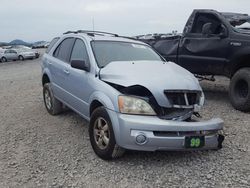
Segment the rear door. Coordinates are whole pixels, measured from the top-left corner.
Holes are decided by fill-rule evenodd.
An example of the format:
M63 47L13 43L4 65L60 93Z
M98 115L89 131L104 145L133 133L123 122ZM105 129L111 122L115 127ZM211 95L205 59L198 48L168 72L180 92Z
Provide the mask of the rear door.
M72 48L75 39L71 37L72 38L67 38L62 41L57 47L53 53L53 57L54 58L48 59L49 63L49 69L51 73L52 77L52 88L55 96L60 100L65 103L69 103L70 94L67 92L66 87L66 82L68 79L70 67L70 63L69 62Z
M222 24L218 17L215 15L207 13L197 13L195 17L193 26L190 33L186 33L184 37L180 41L179 49L178 64L187 69L193 73L202 74L220 74L223 70L225 64L227 60L227 57L229 45L229 37L223 38L220 37L220 33ZM208 36L202 35L202 26L207 23L212 23L212 34Z

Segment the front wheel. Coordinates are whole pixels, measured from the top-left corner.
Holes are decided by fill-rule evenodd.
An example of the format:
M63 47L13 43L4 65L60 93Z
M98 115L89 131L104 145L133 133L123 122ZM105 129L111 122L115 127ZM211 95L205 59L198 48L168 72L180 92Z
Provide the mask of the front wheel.
M231 80L229 90L229 94L230 100L234 108L241 111L246 112L250 111L250 68L242 68L235 73Z
M111 121L107 112L105 108L103 107L99 107L92 113L90 121L89 130L89 135L91 144L94 151L99 157L105 160L108 160L120 157L124 154L125 150L116 144L116 142L115 138Z

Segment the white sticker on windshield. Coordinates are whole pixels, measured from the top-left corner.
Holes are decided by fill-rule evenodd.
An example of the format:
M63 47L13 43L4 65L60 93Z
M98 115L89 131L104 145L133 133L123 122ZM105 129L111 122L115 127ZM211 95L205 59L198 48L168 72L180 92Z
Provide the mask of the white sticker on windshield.
M146 49L146 46L137 44L132 44L133 47L136 48Z

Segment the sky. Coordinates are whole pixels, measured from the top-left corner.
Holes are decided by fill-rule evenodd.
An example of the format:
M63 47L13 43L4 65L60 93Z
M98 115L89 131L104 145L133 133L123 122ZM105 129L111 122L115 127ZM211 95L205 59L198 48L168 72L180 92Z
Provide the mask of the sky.
M21 39L30 42L42 40L50 41L53 37L61 35L64 31L81 29L88 30L99 30L106 31L128 36L152 33L167 33L176 30L181 33L186 22L193 9L214 9L219 11L228 12L250 13L250 0L1 0L0 13L0 41L8 42L14 39Z

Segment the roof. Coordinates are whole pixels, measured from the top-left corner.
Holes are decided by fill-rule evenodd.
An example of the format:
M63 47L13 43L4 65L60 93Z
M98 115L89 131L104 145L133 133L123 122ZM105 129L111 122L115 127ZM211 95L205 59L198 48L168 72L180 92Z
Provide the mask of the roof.
M141 44L145 44L144 43L129 37L124 36L120 36L117 34L110 33L106 32L98 31L90 31L81 30L77 31L69 31L63 34L68 36L73 35L73 36L75 35L82 36L89 39L91 41L97 40L100 41L111 41L128 42Z

